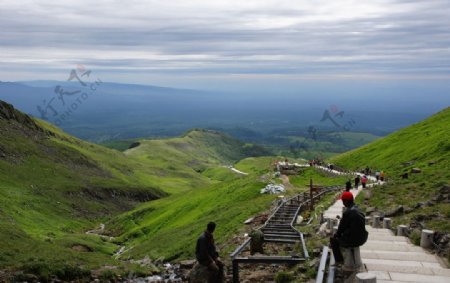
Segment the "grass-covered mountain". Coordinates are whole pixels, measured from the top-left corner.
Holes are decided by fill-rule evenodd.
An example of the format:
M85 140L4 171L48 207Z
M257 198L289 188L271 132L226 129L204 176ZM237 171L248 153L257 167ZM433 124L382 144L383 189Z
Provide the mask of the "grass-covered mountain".
M401 205L405 207L406 213L400 213L400 217L396 218L395 223L409 224L414 221L425 227L439 231L450 232L450 206L447 200L442 199L447 193L450 183L450 108L446 108L433 116L420 122L400 130L384 138L352 151L347 152L332 159L333 162L343 167L356 170L368 166L375 170L385 170L389 185L374 189L372 197L366 205L376 207L379 211L387 212ZM421 173L410 173L414 167L420 169ZM408 173L408 179L400 178L404 173Z
M213 176L226 179L231 175L233 180L236 174L223 167L247 156L266 154L264 149L239 142L221 133L194 129L181 138L161 141L141 141L139 146L124 153L79 140L40 120L33 119L17 110L11 105L0 101L0 268L11 271L18 270L41 275L41 280L47 280L51 274L67 280L83 274L87 270L97 269L104 265L120 266L124 271L134 267L116 260L112 256L119 248L118 244L124 236L112 241L102 239L96 235L87 235L86 231L97 227L126 211L130 211L140 203L149 203L160 198L166 198L192 191L205 190L219 182Z
M44 281L49 274L58 274L60 278L69 279L84 270L114 262L111 256L118 246L103 241L97 236L84 234L87 230L96 227L101 220L135 207L138 203L160 198L167 194L158 188L156 183L152 183L143 178L144 168L140 163L129 158L122 153L81 141L66 134L44 122L36 120L14 109L11 105L0 101L0 263L0 267L12 270L18 269L41 275Z

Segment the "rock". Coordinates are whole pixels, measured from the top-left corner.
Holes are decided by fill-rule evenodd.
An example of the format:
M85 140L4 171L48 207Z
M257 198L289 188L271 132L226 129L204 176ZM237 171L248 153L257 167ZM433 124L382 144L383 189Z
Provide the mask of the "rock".
M134 142L131 144L129 144L131 145L127 148L130 149L140 146L140 142Z
M366 210L366 214L370 214L376 211L376 208L374 207L368 207Z
M182 260L184 261L180 261L180 268L185 269L190 269L195 265L196 261L197 260Z
M263 194L267 194L265 193L272 194L277 194L285 192L285 189L283 185L280 185L268 184L265 188L261 189L260 193Z
M436 160L432 160L428 162L428 166L429 164L430 166L436 164L437 161Z
M318 268L319 262L319 258L315 258L312 260L310 260L308 264L310 268L316 267L317 266Z
M252 217L244 221L244 224L251 224L255 218L256 217Z
M200 264L196 264L189 274L189 282L192 283L207 283L208 281L209 276L209 272L207 267Z
M419 168L416 167L411 169L411 173L420 173L423 171Z
M450 194L450 185L446 184L447 185L443 185L440 189L439 192L442 194Z
M415 210L414 209L414 208L405 207L404 209L404 213L409 213Z
M404 207L400 205L396 208L390 211L385 214L386 217L398 216L400 214L404 212Z
M410 166L414 164L414 161L407 161L409 162L404 162L400 164L404 166L407 167L405 166Z
M419 208L426 205L425 204L424 202L420 202L418 203L414 206L414 210L415 209Z
M323 237L327 236L327 222L324 222L320 227L318 233L321 237Z

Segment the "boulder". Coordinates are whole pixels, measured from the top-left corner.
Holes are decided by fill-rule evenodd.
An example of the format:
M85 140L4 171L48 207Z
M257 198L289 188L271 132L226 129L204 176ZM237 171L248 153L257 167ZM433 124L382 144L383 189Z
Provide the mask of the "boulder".
M366 210L366 214L370 214L376 211L376 208L374 207L368 207Z
M387 217L398 216L400 214L404 212L404 207L401 205L396 208L391 210L384 215Z
M196 261L197 260L184 260L179 262L180 266L180 268L185 269L190 269L195 265Z
M416 167L411 169L411 173L420 173L423 171L419 168Z
M200 264L196 264L189 274L189 282L192 283L207 283L210 275L208 268L205 266Z

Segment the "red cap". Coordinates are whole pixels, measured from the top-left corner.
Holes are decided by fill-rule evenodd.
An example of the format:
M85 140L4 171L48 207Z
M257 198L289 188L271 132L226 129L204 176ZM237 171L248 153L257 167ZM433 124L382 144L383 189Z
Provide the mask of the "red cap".
M354 197L353 199L353 194L350 192L344 192L341 196L341 200L346 200L353 201Z

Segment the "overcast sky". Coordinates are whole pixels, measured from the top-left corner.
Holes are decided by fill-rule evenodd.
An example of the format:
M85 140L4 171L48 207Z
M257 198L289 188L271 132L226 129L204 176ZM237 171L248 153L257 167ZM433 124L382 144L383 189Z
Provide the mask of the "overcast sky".
M0 81L47 79L65 80L75 64L83 64L104 81L219 89L276 85L294 85L302 81L337 81L420 82L448 85L450 79L450 0L411 1L407 0L342 0L285 1L281 0L126 0L121 1L103 0L90 1L86 0L67 1L41 0L0 0Z

